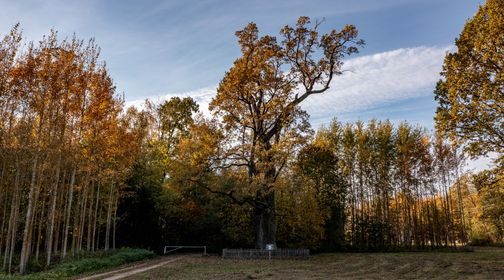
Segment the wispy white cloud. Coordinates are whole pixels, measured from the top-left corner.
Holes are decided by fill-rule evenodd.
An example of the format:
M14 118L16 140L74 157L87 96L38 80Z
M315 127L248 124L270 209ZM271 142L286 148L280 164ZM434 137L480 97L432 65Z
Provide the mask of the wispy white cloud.
M129 107L134 106L138 108L142 108L145 103L145 99L148 99L154 102L160 103L170 99L171 98L176 96L181 97L190 97L194 99L200 106L200 110L204 115L209 116L211 114L208 108L209 104L216 93L216 86L211 86L213 87L208 87L186 92L175 93L171 93L157 96L149 96L144 99L140 100L134 100L126 102L125 107Z
M365 111L389 103L431 94L435 84L438 79L444 55L452 47L418 47L414 48L405 48L346 60L344 67L344 74L335 78L329 90L325 93L308 98L302 106L311 116L312 125L317 126L322 123L326 123L339 114L346 114ZM208 112L208 105L216 91L214 85L197 90L150 97L150 99L161 100L168 99L173 96L190 96L196 99L204 112ZM129 106L143 103L137 100L128 102Z
M321 95L310 97L303 106L310 114L313 122L322 123L327 122L332 118L340 113L346 113L357 112L371 109L384 104L403 100L424 95L430 95L439 76L442 66L443 59L446 53L452 47L417 47L415 48L404 48L347 60L344 67L347 71L341 76L335 78L329 90Z

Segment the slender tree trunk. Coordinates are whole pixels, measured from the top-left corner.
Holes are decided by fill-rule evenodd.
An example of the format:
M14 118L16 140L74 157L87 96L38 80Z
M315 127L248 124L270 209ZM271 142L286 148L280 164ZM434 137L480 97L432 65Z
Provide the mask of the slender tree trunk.
M113 226L112 243L112 248L115 249L116 249L116 233L117 215L117 209L119 197L119 196L118 192L115 199L114 207L113 220Z
M53 250L54 254L55 254L59 252L60 244L60 236L63 230L62 224L65 216L64 214L65 212L64 210L62 211L56 211L55 222L54 233ZM65 197L65 188L64 188L66 180L66 173L64 170L63 175L61 181L61 189L59 192L56 205L59 205L58 209L65 209L66 202Z
M113 201L112 203L113 195L113 184L114 186L113 182L110 186L109 194L109 198L107 212L106 230L105 235L105 250L108 250L110 246L109 247L110 235L111 222L112 214L112 207Z
M97 251L100 247L100 231L102 226L101 219L102 211L100 211L98 212L97 229L97 236L96 245L96 249Z
M455 169L456 167L456 186L457 190L458 206L460 212L461 226L461 240L462 244L467 244L466 229L464 213L464 208L461 189L459 171L459 162L458 158L456 158L457 163ZM458 157L456 155L455 153L455 157Z
M433 238L434 234L431 215L431 209L430 211L431 205L430 198L428 198L427 201L427 208L426 206L427 212L428 231L428 241L431 248L435 247L434 246L434 243Z
M17 232L17 228L19 212L19 205L20 197L19 199L20 194L19 193L16 195L17 199L14 209L13 226L11 233L10 240L10 245L8 248L9 250L6 249L5 260L7 260L7 251L8 253L8 271L11 272L12 270L12 262L15 249L15 244Z
M87 193L88 192L87 183L85 183L86 187L84 188L82 196L83 196L83 199L81 213L79 226L78 243L78 251L81 251L82 249L85 222L87 205L88 196Z
M91 183L89 203L87 218L87 229L86 246L86 250L89 251L91 250L91 239L92 231L93 215L92 217L93 211L93 206L94 186L94 182L92 185Z
M2 158L2 170L0 174L0 202L3 203L0 207L2 210L2 221L0 229L0 255L3 250L5 235L4 233L5 231L6 218L8 210L8 202L7 187L3 188L4 184L4 178L6 166L6 162L5 158Z
M91 250L94 251L95 251L95 244L96 230L98 219L98 215L100 196L100 182L98 182L97 185L96 198L96 202L95 207L93 224L92 233L92 239Z
M37 230L37 236L35 254L35 258L38 263L40 252L40 248L42 240L42 229L44 224L45 212L46 207L45 206L45 198L42 199L41 209L38 221ZM37 202L35 205L35 209L37 209ZM34 216L35 218L35 214L34 212ZM35 228L35 223L34 226Z
M353 164L352 164L349 172L350 174L349 176L351 196L350 198L351 200L351 245L355 246L356 240L355 232L356 224L356 197L354 179L354 171Z
M71 253L73 257L77 251L79 233L79 229L81 212L83 201L83 188L81 187L78 193L77 194L77 201L73 221L72 232ZM82 181L81 184L82 185Z
M65 258L67 254L68 236L70 224L70 219L72 206L73 194L73 189L75 181L76 170L76 166L74 166L71 177L69 188L69 192L67 205L65 221L64 232L63 246L62 253L62 257Z
M2 251L3 252L4 243L6 238L5 229L7 217L7 213L9 208L7 191L2 190L0 184L0 200L3 204L2 211L3 209L2 220L0 230L0 255Z
M42 182L42 180L41 176L42 172L39 172L39 177L38 181L34 198L34 203L31 223L32 227L29 233L30 247L31 248L29 252L29 254L33 253L36 249L36 246L40 245L40 242L39 242L33 238L37 224L35 222L35 218L39 215L38 210L40 191L42 187L41 180ZM43 224L36 228L38 229L37 234L37 239L39 235L40 233L40 240L41 238ZM45 201L42 201L42 214L46 213L45 212ZM28 260L29 258L30 254L29 256L28 254ZM39 223L42 224L42 222Z
M19 271L22 275L26 269L26 264L28 260L30 252L31 239L30 237L32 228L33 212L34 198L36 191L36 186L35 182L37 173L36 172L38 165L39 152L37 149L33 163L30 187L28 198L28 203L25 222L25 227L23 233L23 238L21 254L20 258Z
M10 273L12 269L12 263L13 255L15 247L15 243L17 232L18 217L19 213L20 201L20 184L21 170L19 162L19 159L16 155L16 172L14 186L13 200L10 211L6 242L5 249L3 267L4 271L6 269Z
M60 173L61 159L61 150L60 152L56 169L55 180L53 188L51 194L51 199L50 210L49 215L48 228L46 236L46 266L50 266L53 247L53 237L55 221L57 197L58 195L58 190Z

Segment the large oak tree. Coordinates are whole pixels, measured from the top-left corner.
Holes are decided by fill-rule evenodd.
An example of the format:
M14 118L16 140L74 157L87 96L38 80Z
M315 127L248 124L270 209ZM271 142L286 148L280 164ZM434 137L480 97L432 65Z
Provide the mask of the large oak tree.
M293 150L297 148L310 129L307 120L307 114L299 106L307 97L327 91L334 77L342 74L343 57L355 53L364 42L357 38L358 32L354 26L348 25L340 30L332 30L322 36L318 30L321 22L312 23L308 17L300 17L294 27L286 26L280 31L281 41L271 36L260 36L256 24L250 23L243 30L236 32L242 53L220 83L217 94L210 104L211 111L223 121L225 138L223 143L219 166L227 172L231 172L240 178L242 184L240 188L235 188L225 193L235 202L251 206L255 231L256 247L263 248L268 244L276 244L275 193L276 181Z

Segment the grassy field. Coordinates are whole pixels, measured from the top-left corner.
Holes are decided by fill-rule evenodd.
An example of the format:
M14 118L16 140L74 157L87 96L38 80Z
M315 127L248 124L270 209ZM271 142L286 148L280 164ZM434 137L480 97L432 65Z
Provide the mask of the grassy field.
M420 253L352 253L324 254L312 256L309 260L225 260L217 256L209 257L187 256L177 262L132 276L124 279L504 279L504 248L489 248L487 249L477 249L473 252L441 253L430 252Z
M87 253L79 258L69 259L61 263L52 266L48 270L34 273L30 273L23 275L16 274L8 275L0 273L0 279L13 280L42 280L63 279L67 279L73 276L88 272L98 271L117 267L128 263L135 262L151 258L155 256L153 252L142 249L122 248L124 249L111 250L106 252L102 251L91 253Z

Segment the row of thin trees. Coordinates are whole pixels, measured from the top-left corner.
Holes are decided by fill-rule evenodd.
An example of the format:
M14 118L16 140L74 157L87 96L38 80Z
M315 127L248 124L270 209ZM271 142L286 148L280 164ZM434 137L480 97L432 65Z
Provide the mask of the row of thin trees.
M441 135L432 136L423 128L402 123L395 127L389 121L381 122L372 120L367 124L360 122L344 125L334 120L329 127L319 130L315 143L326 147L336 156L338 173L345 185L346 238L348 243L359 248L383 248L393 246L407 247L444 246L455 245L466 242L464 223L462 200L458 179L463 160L455 147L444 140Z
M99 49L91 39L88 43L75 39L58 41L56 31L45 37L37 44L31 43L23 44L19 27L15 26L0 43L0 250L3 270L12 271L18 264L20 273L25 272L30 259L48 265L56 258L64 258L84 250L93 251L99 248L109 249L115 247L115 225L117 205L123 180L135 150L135 137L121 117L123 101L115 96L115 89L104 63L99 61Z

